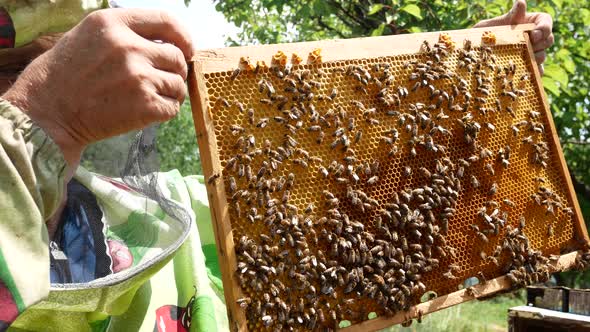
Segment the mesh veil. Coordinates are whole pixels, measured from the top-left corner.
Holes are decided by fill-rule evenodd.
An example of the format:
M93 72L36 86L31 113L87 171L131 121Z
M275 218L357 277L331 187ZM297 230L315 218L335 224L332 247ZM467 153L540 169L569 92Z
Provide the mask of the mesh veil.
M126 164L125 164L121 173L121 178L125 184L149 198L157 202L164 212L168 215L184 223L190 224L190 214L182 206L164 196L158 181L159 174L157 146L156 147L157 126L155 125L146 128L138 132L130 145Z

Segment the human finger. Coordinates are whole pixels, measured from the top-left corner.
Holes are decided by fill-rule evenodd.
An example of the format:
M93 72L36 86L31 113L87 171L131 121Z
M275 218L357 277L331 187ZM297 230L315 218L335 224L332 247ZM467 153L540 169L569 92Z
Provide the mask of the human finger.
M166 43L159 43L148 41L146 41L145 48L147 53L146 56L154 68L176 74L180 75L184 81L187 77L187 63L181 50L174 45Z
M152 84L157 94L171 98L182 102L186 95L186 86L184 80L182 76L165 71L159 70L155 70L150 76L152 79Z
M193 50L191 38L189 32L171 15L164 11L141 9L116 9L120 12L119 17L123 23L127 25L130 29L139 35L149 40L160 40L164 42L170 43L178 47L182 52L186 60L193 56Z
M512 9L506 14L508 20L511 25L523 23L525 23L526 19L526 15L527 5L525 1L523 0L519 0L514 2Z
M528 19L534 23L535 23L535 29L531 33L531 42L535 43L548 37L553 29L553 19L550 14L544 13L530 13Z
M523 23L526 17L526 2L523 0L517 0L509 12L497 17L481 21L474 26L474 28L489 27L493 26L508 25Z
M167 121L175 117L180 109L181 102L174 98L163 95L158 95L160 108L159 109L159 113L160 117L158 121L163 122Z
M534 53L536 62L539 64L541 64L545 61L546 57L546 52L543 50Z
M550 33L549 37L544 40L541 41L533 44L533 51L536 52L547 49L548 48L552 46L554 42L554 35Z

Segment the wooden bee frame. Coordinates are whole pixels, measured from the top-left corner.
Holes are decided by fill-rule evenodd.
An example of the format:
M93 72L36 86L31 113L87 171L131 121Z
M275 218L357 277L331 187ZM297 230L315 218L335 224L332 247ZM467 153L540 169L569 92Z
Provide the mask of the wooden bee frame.
M351 63L360 63L364 60L395 56L416 55L426 40L432 45L438 41L440 32L417 34L271 45L250 46L198 51L190 66L188 83L197 137L205 176L212 179L207 186L229 319L231 329L237 331L249 330L245 312L235 301L244 295L236 277L237 263L226 179L220 154L223 148L219 143L223 135L231 135L226 131L221 133L222 123L227 129L228 121L215 119L218 111L214 97L227 93L227 99L241 94L237 90L222 90L231 85L231 76L239 65L242 57L249 57L253 62L262 61L270 64L274 55L280 50L290 56L294 52L304 58L316 49L321 49L322 65L303 65L307 68L338 66L343 67ZM531 75L531 88L545 123L545 138L551 150L552 161L549 166L562 189L563 198L574 213L569 224L571 237L560 242L545 254L569 252L550 262L551 272L562 271L573 268L577 255L573 250L585 248L588 241L588 236L559 142L528 35L533 25L523 25L450 31L446 32L460 49L464 40L471 40L473 48L480 47L482 34L491 30L496 37L495 47L518 45L524 47L521 58ZM398 324L475 298L485 297L511 289L511 284L506 276L500 275L472 287L468 291L464 289L447 292L432 300L414 305L407 311L360 321L343 329L353 331L368 331L381 329L394 324ZM464 263L468 264L480 258L468 257ZM256 74L243 72L238 75L250 75L252 79ZM473 276L473 270L459 278ZM518 179L513 177L508 181L516 183ZM227 83L215 86L216 82L222 81ZM504 184L510 186L517 184Z

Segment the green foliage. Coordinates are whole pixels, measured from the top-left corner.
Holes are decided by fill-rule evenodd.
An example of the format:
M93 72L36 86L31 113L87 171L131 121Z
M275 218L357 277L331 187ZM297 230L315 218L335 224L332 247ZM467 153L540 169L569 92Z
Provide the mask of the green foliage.
M510 4L503 1L444 1L440 0L428 1L408 0L404 1L380 0L373 1L367 0L348 1L342 0L255 0L251 1L233 0L215 1L217 10L225 14L228 20L236 24L241 30L236 40L230 40L230 44L259 43L269 43L357 37L381 34L385 35L421 31L435 31L443 29L453 29L469 27L479 20L501 14L510 8Z
M83 153L81 160L81 166L92 172L107 176L116 177L120 177L128 157L130 147L137 133L138 132L134 131L94 143L87 147Z
M198 148L190 104L187 98L182 106L178 115L171 121L161 124L158 130L157 145L160 162L160 170L165 171L173 169L178 169L183 175L202 174L201 162Z
M443 332L479 332L506 331L508 328L507 312L509 308L526 304L526 297L524 291L521 290L512 294L502 295L486 301L471 301L443 310L425 316L421 324L415 322L409 327L403 327L399 325L383 330L383 332L428 332L432 331Z
M564 0L565 1L539 2L538 8L552 14L554 18L554 26L555 44L548 53L543 81L544 86L548 95L556 127L561 141L564 154L571 172L579 182L590 185L590 134L588 130L590 122L588 94L590 90L590 45L586 42L590 36L590 27L586 24L590 19L590 12L587 5L582 2ZM583 207L589 205L590 196L579 194L580 202ZM590 223L590 214L588 209L584 209L586 224Z
M229 40L229 44L270 43L397 34L412 32L445 30L467 28L481 20L506 13L511 7L512 3L499 0L354 0L255 0L251 1L235 0L215 0L217 10L222 12L228 20L234 23L242 30L237 39ZM590 86L590 30L590 10L586 1L568 0L541 1L528 1L529 11L548 12L554 19L555 46L548 50L543 83L548 96L555 123L566 159L573 175L582 183L590 184L590 134L588 130L590 126L589 98ZM590 201L589 195L578 193L586 200ZM590 223L590 214L585 214L587 223Z

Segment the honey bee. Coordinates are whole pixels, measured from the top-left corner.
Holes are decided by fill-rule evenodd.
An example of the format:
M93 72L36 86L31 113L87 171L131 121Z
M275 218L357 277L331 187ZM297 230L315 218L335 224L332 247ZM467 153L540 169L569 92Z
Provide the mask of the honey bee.
M235 179L233 176L230 176L229 179L229 184L230 192L233 193L237 190L237 187Z
M345 184L349 183L349 180L347 178L339 177L335 179L337 180L336 181L341 184Z
M236 68L232 73L230 77L230 78L232 81L236 79L241 72L241 69L240 68Z
M216 181L220 176L220 174L218 173L216 174L214 174L208 178L208 184L214 184Z
M269 119L267 118L263 118L261 119L260 119L258 123L257 122L256 127L261 128L265 128L267 126L268 122Z
M515 93L511 91L504 91L502 94L509 97L514 101L518 98L517 97L516 93Z
M498 185L495 183L493 183L488 193L488 195L492 196L496 194L498 189Z
M473 175L471 177L471 184L473 188L478 188L480 184L479 183L478 179Z
M429 178L431 178L432 174L431 173L427 168L423 167L422 168L421 166L420 171L424 177Z
M477 274L477 278L479 279L480 283L484 284L485 283L487 282L487 278L486 280L485 276L482 271L479 271Z
M320 131L316 140L317 144L321 144L323 142L325 135L323 131Z
M333 136L337 137L341 137L344 133L344 131L345 129L341 127L341 128L336 129L334 133L333 132Z
M548 237L552 237L554 234L554 230L553 225L549 224L547 228L547 235Z
M289 173L285 184L285 188L287 189L291 189L293 185L295 179L295 175L293 173Z
M452 280L457 278L458 277L454 276L451 270L449 270L441 275L447 279Z
M525 228L525 224L526 224L524 216L520 216L519 219L519 227L521 230Z
M464 168L463 166L459 166L457 169L456 176L459 178L463 178L464 174Z
M377 175L373 175L375 176L370 177L367 181L368 184L372 185L376 183L377 183L377 182L379 178Z
M412 171L411 167L407 166L405 166L404 169L404 176L406 177L410 177L412 173Z
M234 204L234 208L236 212L238 218L242 217L241 216L241 209L238 201L237 200Z
M485 167L488 172L492 175L495 175L495 171L492 164L490 163L486 163Z

